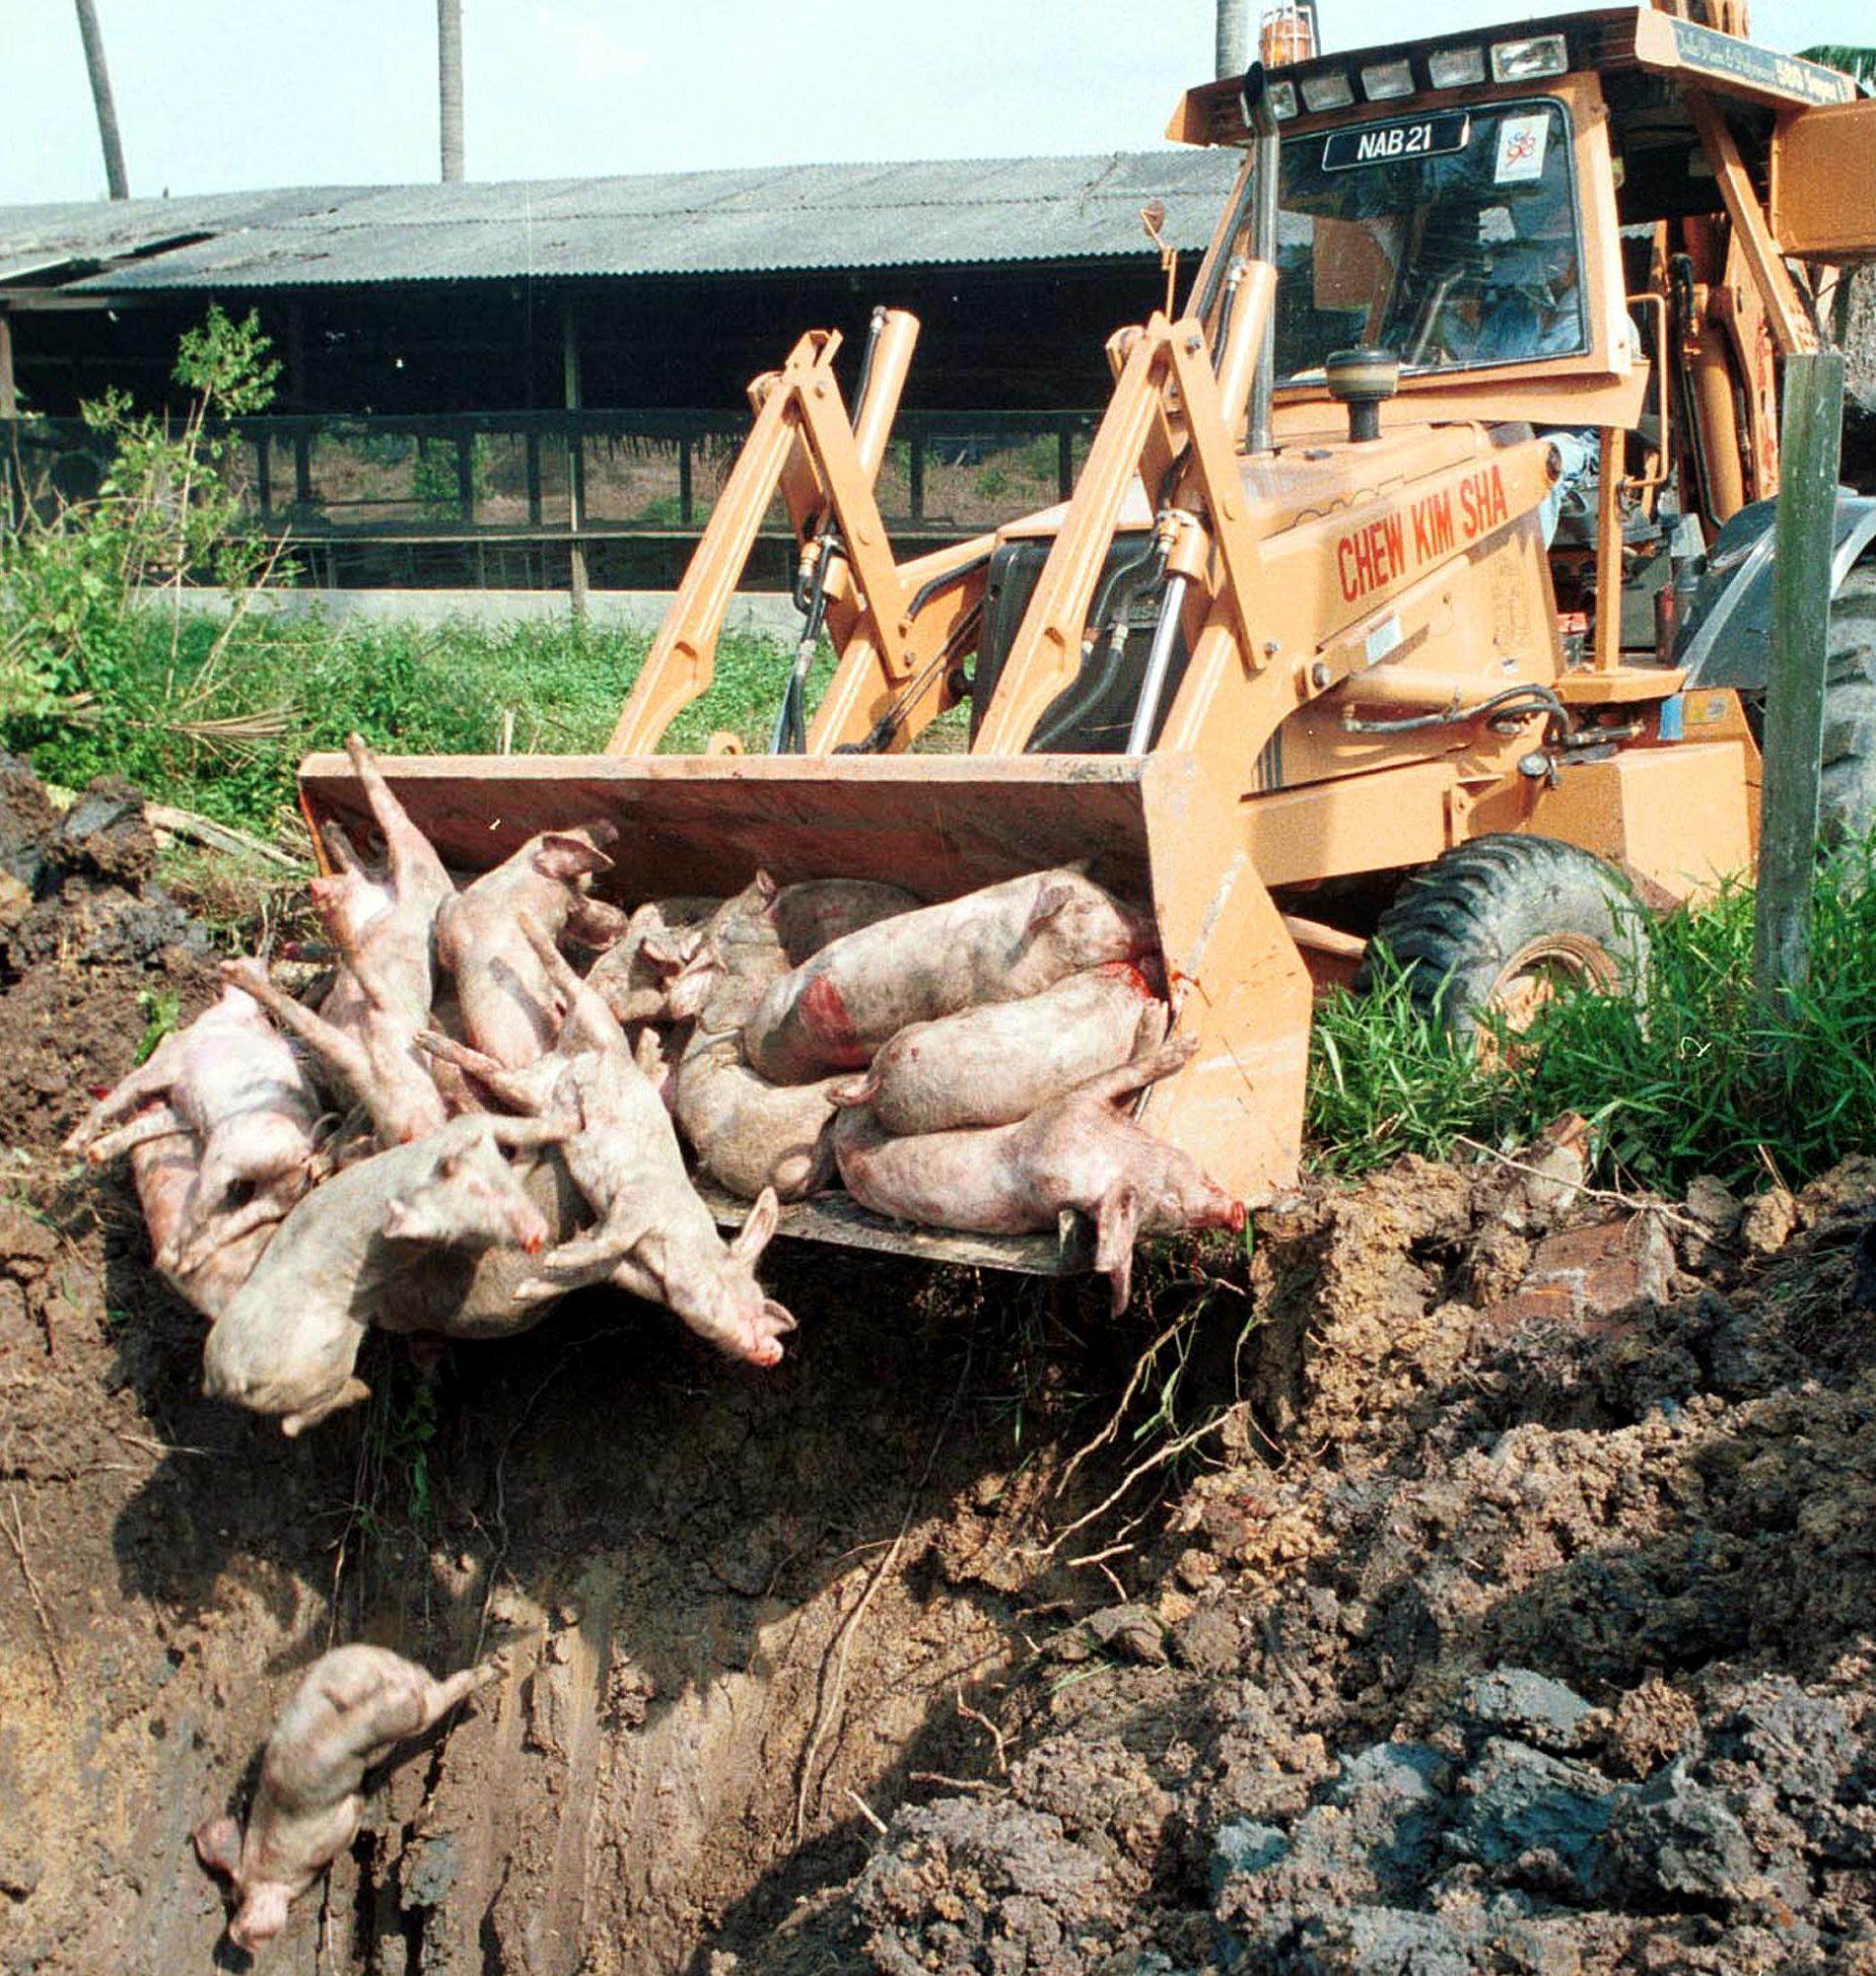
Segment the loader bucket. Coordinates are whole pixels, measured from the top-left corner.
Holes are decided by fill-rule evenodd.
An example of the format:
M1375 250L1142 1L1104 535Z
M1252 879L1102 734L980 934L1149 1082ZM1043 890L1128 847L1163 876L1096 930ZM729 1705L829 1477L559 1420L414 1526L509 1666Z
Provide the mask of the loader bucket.
M1192 1063L1146 1094L1143 1121L1183 1149L1233 1194L1255 1205L1294 1181L1299 1153L1310 1002L1308 974L1251 862L1240 805L1215 788L1193 755L1137 756L411 756L381 761L391 788L452 868L466 876L494 867L534 832L604 818L619 828L614 867L595 887L622 905L678 893L731 894L763 868L783 883L834 876L888 881L934 901L1028 872L1077 861L1120 898L1151 908L1171 983L1175 1033L1198 1039ZM952 1260L1050 1272L1085 1264L1082 1248L1064 1237L999 1238L913 1232L867 1215L842 1194L784 1210L784 1233ZM325 753L303 762L299 787L310 825L335 818L369 842L369 814L347 758ZM712 1202L727 1226L740 1221L744 1203Z

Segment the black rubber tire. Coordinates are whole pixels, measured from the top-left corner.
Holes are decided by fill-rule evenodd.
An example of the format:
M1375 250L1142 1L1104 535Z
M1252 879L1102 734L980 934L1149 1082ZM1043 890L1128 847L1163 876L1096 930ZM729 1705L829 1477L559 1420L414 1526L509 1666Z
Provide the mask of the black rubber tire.
M1863 565L1848 572L1833 602L1829 628L1819 817L1820 839L1827 844L1865 838L1876 823L1876 565Z
M1497 1013L1519 1025L1518 984L1567 974L1639 998L1646 988L1649 949L1646 914L1621 873L1593 854L1557 840L1527 834L1494 834L1455 847L1405 880L1377 924L1372 944L1400 963L1416 1004L1454 1034L1478 1034L1485 1020ZM1372 969L1365 958L1354 984L1359 993L1372 985Z

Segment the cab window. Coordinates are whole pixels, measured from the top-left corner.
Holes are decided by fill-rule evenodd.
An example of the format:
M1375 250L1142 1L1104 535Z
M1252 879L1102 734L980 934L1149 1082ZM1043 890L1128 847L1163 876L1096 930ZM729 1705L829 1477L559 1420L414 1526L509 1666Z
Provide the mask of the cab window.
M1567 119L1559 103L1542 102L1463 107L1288 138L1284 142L1278 238L1279 289L1276 369L1281 383L1320 382L1324 359L1334 350L1360 344L1392 349L1409 373L1517 363L1584 353L1588 340Z

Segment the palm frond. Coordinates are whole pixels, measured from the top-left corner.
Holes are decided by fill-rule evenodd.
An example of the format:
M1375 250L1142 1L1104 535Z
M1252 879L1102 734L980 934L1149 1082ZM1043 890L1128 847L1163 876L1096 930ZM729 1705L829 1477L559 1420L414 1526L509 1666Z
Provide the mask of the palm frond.
M1841 44L1818 44L1800 51L1800 58L1839 70L1850 76L1866 89L1876 88L1876 47Z

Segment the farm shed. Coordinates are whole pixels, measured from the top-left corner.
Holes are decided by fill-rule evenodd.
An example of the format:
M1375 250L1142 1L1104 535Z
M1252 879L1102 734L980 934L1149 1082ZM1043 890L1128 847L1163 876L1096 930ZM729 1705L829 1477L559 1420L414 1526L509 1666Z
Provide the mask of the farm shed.
M851 376L876 302L911 308L925 326L881 494L896 532L914 542L949 540L1053 496L1074 469L1107 387L1103 341L1159 301L1163 282L1139 215L1149 198L1165 201L1167 240L1190 252L1206 240L1235 161L1207 152L811 167L519 183L290 190L84 205L0 208L0 418L15 413L16 473L80 488L88 471L77 404L110 386L162 403L176 338L211 304L257 311L285 365L275 411L243 430L252 502L323 582L566 583L584 556L594 584L670 582L705 516L746 417L744 387L810 325L841 329Z

